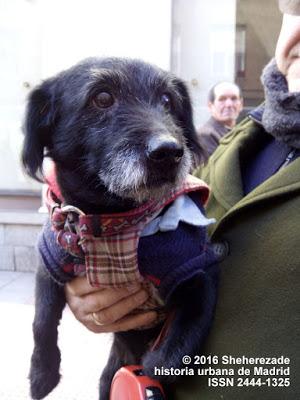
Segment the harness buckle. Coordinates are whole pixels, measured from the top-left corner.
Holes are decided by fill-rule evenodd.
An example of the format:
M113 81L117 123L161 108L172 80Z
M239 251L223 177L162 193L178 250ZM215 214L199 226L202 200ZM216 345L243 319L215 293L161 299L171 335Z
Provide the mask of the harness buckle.
M84 216L85 214L83 211L76 207L71 205L62 206L60 212L67 217L65 217L65 230L67 230L72 233L77 234L79 237L78 225L78 221L80 216Z
M63 230L72 232L77 234L76 224L80 216L84 216L85 214L83 211L76 207L69 205L62 206L58 203L54 203L50 205L49 213L52 224L56 230Z
M53 204L49 204L49 214L51 221L56 208L60 208L60 205L57 203L51 203Z
M66 214L73 213L77 214L78 216L82 216L86 215L83 211L76 207L71 205L68 205L61 207L61 212Z

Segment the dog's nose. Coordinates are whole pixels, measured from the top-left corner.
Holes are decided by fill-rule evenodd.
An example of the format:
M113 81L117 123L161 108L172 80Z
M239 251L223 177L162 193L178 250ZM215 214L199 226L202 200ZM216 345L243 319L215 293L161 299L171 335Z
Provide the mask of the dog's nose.
M165 161L175 163L181 162L180 161L183 156L184 152L183 148L176 139L170 136L171 137L163 137L165 138L155 137L151 138L148 144L147 155L150 160L157 163Z

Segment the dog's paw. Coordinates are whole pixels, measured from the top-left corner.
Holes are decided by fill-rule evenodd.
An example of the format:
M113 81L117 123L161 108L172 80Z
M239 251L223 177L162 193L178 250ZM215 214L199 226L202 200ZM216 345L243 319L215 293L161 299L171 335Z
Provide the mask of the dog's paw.
M59 370L60 360L60 353L57 347L56 351L47 352L47 358L44 353L42 356L38 351L34 351L31 361L31 366L29 375L30 385L30 392L32 399L37 400L43 399L47 395L56 387L59 382L60 378Z
M34 378L30 378L31 382L30 383L30 392L32 399L37 400L43 399L45 397L56 387L60 379L60 374L53 374L49 377L50 374L48 370L46 373L41 373L37 374Z

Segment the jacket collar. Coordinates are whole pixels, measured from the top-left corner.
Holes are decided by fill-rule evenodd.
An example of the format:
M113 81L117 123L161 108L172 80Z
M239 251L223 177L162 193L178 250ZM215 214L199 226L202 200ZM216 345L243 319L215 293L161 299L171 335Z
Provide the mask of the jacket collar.
M254 109L253 109L247 114L249 117L251 119L257 123L257 124L262 125L262 119L265 107L263 102L262 104Z
M214 126L212 127L222 136L227 132L231 131L230 130L230 128L220 122L213 117L210 117L209 121L208 119L208 125Z
M262 113L262 109L260 108L255 110L252 114L251 120L247 119L238 127L232 132L234 133L220 142L225 145L230 141L232 143L221 151L215 153L211 160L212 164L210 171L210 178L216 199L230 214L244 207L248 206L296 191L300 191L300 157L268 179L256 188L245 197L243 193L243 189L240 160L242 159L242 153L251 147L254 152L258 141L262 138L265 132L259 123Z

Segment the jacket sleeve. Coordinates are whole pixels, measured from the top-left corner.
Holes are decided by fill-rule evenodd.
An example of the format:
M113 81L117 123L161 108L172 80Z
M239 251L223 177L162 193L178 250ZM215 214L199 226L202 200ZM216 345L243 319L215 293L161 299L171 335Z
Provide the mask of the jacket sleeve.
M300 15L300 0L279 0L279 7L282 13L283 13L294 15Z

